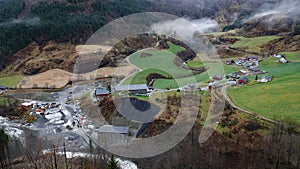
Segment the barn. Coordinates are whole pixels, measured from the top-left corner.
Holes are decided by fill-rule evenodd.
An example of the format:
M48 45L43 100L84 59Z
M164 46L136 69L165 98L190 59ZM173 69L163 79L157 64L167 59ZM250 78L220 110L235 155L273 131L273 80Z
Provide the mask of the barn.
M145 84L135 84L133 85L119 85L114 87L114 92L123 92L123 93L125 92L132 95L147 95L149 93L149 89L147 85Z
M132 138L127 136L130 136L129 126L120 126L108 125L104 125L99 128L94 130L96 131L95 134L97 133L99 141L103 145L118 145L128 143Z

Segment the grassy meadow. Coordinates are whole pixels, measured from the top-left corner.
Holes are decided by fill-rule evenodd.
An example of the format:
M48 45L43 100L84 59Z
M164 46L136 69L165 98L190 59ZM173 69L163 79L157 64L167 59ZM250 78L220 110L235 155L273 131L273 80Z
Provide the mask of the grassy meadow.
M13 76L6 76L0 77L0 85L8 87L15 87L20 83L23 78L24 77L20 75L17 75Z
M261 48L260 47L265 44L266 44L271 41L276 39L280 37L276 36L264 36L260 37L248 38L240 36L235 36L232 38L236 38L240 40L238 41L232 45L231 46L231 47L236 48L243 48L246 50L244 51L253 52L260 52Z
M291 120L299 125L300 123L300 68L300 62L294 62L298 60L298 59L296 54L292 54L290 60L295 61L287 64L279 64L277 59L273 58L269 58L263 62L262 62L260 67L261 69L269 72L267 75L275 77L273 81L269 83L262 83L258 84L255 82L249 84L241 87L231 88L228 89L228 94L235 103L239 106L243 108L260 114L269 118L281 119L287 121ZM289 59L289 54L286 54L287 58ZM264 75L259 75L260 77ZM300 58L300 55L297 56Z

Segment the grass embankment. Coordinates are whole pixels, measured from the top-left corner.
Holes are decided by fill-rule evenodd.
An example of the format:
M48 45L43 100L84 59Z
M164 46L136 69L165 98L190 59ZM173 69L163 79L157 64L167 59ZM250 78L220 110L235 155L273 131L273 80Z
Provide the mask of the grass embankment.
M228 94L237 105L243 108L260 114L266 117L271 118L281 119L287 121L291 120L295 122L299 125L300 123L300 81L300 62L296 62L300 60L300 54L294 53L285 53L287 57L291 62L287 64L281 64L277 63L278 59L270 58L261 63L260 69L270 72L266 75L272 76L274 74L275 78L271 83L259 83L261 84L251 83L242 87L228 89Z

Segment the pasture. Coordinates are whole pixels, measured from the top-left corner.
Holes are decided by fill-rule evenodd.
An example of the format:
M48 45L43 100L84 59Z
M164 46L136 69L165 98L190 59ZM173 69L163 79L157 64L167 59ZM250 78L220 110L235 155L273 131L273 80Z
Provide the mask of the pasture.
M20 75L17 75L13 76L6 76L0 77L0 85L8 87L17 87L17 86L23 78L24 77Z
M293 62L288 64L267 64L260 66L261 69L270 72L266 75L272 76L273 74L275 77L273 81L269 83L262 83L258 84L254 83L250 83L244 86L235 88L228 88L228 94L233 101L240 107L260 114L266 117L271 118L279 119L287 121L287 122L291 120L299 125L300 123L300 70L300 62ZM273 62L273 57L270 61Z
M232 38L236 38L240 41L238 41L232 45L231 46L231 47L236 48L243 48L248 52L260 52L261 46L270 42L271 41L276 39L280 37L276 36L264 36L260 37L248 38L240 36L235 36Z

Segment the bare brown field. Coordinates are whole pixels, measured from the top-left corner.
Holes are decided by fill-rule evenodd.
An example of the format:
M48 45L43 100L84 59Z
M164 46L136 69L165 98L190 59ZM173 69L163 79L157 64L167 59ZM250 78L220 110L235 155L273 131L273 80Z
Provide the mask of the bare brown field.
M130 75L136 71L136 67L130 65L129 66L111 67L106 67L95 70L95 71L84 74L75 74L59 69L54 69L35 75L29 76L25 76L18 86L18 88L54 88L52 89L58 88L62 88L66 86L69 82L73 81L77 81L92 80L106 78L112 77L116 75L126 77Z

